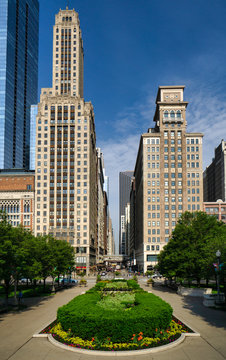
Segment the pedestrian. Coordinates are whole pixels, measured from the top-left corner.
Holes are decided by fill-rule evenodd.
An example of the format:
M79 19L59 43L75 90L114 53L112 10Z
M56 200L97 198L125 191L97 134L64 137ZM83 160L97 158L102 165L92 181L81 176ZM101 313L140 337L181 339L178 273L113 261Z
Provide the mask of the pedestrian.
M23 294L21 290L20 289L18 299L19 301L19 305L22 301Z

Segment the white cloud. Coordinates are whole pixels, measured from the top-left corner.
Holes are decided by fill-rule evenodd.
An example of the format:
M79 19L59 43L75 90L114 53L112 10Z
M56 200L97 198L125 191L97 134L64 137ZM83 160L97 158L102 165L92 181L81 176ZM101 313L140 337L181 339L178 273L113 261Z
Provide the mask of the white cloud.
M201 89L187 96L189 103L187 111L187 116L188 132L201 132L204 134L203 143L203 168L209 165L214 155L214 148L218 146L222 139L226 139L226 99L218 96L214 94L214 88L212 91L205 89Z

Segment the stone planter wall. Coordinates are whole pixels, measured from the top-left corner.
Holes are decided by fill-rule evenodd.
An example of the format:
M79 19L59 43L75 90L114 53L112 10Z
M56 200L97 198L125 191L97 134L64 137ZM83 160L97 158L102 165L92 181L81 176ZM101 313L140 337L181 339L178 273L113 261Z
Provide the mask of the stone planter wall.
M218 299L218 295L216 294L204 294L203 305L207 307L214 307L216 306L216 302ZM224 303L225 299L224 293L220 293L220 302Z

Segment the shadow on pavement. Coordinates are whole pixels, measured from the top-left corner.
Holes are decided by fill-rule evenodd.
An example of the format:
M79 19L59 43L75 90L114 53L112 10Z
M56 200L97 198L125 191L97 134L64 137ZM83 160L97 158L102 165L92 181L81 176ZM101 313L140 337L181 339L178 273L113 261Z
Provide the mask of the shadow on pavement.
M212 308L205 307L203 304L203 298L198 297L184 296L183 299L184 308L189 309L192 313L193 314L200 317L211 325L218 327L220 327L226 329L226 311L220 309Z
M204 307L203 302L203 298L201 297L181 296L176 293L176 291L169 288L160 284L156 284L152 290L158 292L158 294L155 294L161 297L161 293L167 294L168 293L170 297L168 300L169 302L171 299L171 304L173 307L173 302L174 296L181 298L183 308L189 310L192 314L201 318L208 323L213 326L221 328L226 329L226 311L220 309ZM142 287L146 290L145 286Z

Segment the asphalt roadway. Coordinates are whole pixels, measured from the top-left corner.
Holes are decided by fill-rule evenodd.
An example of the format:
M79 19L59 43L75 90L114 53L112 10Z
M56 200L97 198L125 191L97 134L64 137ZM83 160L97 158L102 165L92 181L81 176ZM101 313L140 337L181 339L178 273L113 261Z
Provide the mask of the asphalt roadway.
M94 285L96 279L88 279L88 288L75 287L58 293L54 296L44 298L22 299L29 307L22 311L17 313L0 314L0 359L5 360L95 360L100 360L113 359L113 357L78 354L70 351L64 350L54 346L45 338L32 338L33 334L39 331L56 318L57 308ZM202 336L193 338L186 338L184 342L173 349L153 354L139 355L134 355L126 357L117 356L117 359L124 359L134 360L138 358L142 360L197 360L201 359L210 360L221 360L226 359L226 312L221 310L210 309L203 306L200 298L182 297L167 289L161 286L157 286L151 291L171 304L177 317L195 329ZM145 287L144 279L140 278L140 285Z

